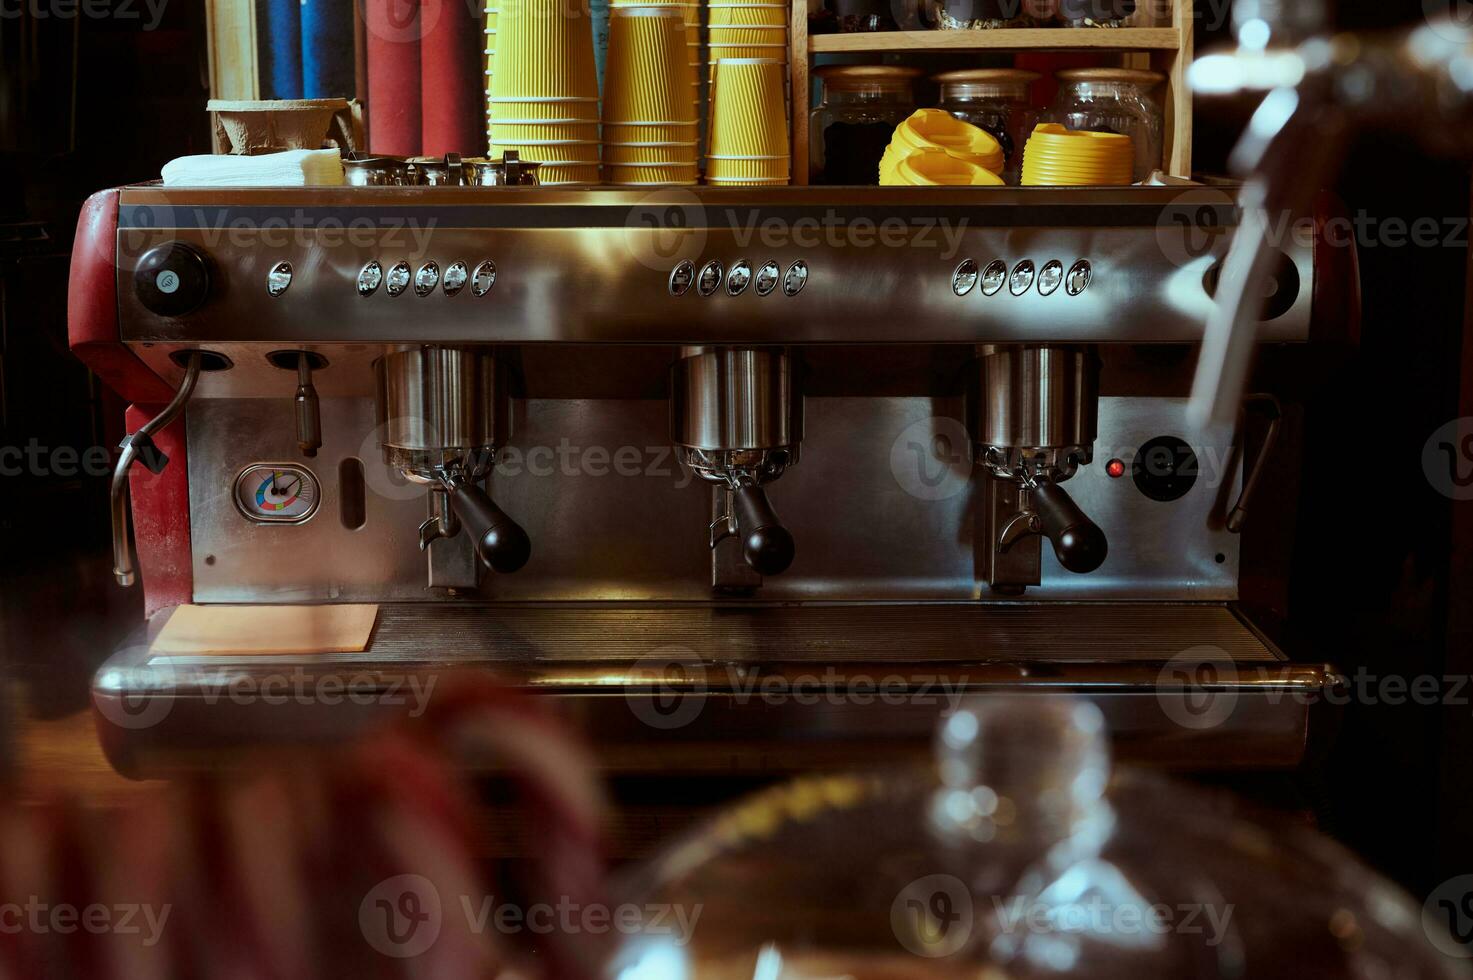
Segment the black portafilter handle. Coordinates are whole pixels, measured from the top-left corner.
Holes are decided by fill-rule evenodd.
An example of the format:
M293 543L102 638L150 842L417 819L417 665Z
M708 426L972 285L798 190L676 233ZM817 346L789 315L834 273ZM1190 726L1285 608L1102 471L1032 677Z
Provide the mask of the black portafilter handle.
M1108 545L1103 530L1088 518L1063 488L1054 483L1040 482L1032 486L1032 503L1044 533L1051 541L1060 564L1068 570L1077 573L1089 573L1099 568L1107 557Z
M767 576L780 574L790 566L795 556L795 544L791 534L780 522L762 488L756 485L740 487L734 491L734 501L738 530L742 538L744 558L749 566L760 575Z
M499 573L512 573L522 568L530 558L531 546L527 532L493 502L490 496L478 486L472 483L456 481L447 488L452 506L464 526L474 536L477 555L486 566Z

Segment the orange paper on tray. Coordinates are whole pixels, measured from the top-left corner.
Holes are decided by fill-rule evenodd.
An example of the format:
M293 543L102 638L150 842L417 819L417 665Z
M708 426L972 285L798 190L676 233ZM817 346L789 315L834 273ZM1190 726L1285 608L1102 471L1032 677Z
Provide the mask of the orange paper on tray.
M152 643L150 650L153 656L207 655L267 655L360 652L366 650L379 607L372 604L332 605L262 606L209 606L185 605L177 608Z

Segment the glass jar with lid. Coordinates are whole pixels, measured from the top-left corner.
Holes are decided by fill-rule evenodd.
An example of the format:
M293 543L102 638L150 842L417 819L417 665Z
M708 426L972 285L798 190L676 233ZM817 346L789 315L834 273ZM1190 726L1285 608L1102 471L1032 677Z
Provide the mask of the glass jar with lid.
M825 66L815 69L823 84L822 102L810 113L810 181L815 184L836 185L876 185L879 181L879 164L897 126L915 111L914 82L923 72L913 67L871 66Z
M1059 85L1055 99L1040 121L1059 123L1069 129L1122 134L1132 138L1135 161L1132 170L1132 182L1144 180L1154 170L1162 168L1163 112L1161 105L1152 94L1166 78L1162 73L1147 70L1116 68L1065 69L1057 73Z
M1035 123L1037 114L1029 102L1029 87L1039 76L1036 72L1007 68L990 68L954 71L932 76L940 89L939 107L957 118L987 131L999 142L1005 154L1005 165L1001 175L1007 184L1019 184L1023 146Z

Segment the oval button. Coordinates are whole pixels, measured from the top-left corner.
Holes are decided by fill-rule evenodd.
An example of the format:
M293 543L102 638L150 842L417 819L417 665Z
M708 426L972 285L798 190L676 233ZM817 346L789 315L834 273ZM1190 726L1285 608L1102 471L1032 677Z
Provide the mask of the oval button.
M750 263L746 260L738 260L733 266L727 276L727 292L729 296L735 297L740 295L749 287L752 277L752 271Z
M1021 296L1032 286L1035 278L1035 267L1031 260L1024 259L1015 265L1009 278L1009 291L1015 296Z
M697 286L699 294L704 297L712 296L720 287L724 276L724 269L720 261L712 260L702 268Z
M481 297L487 294L494 287L497 277L497 268L492 260L485 260L476 267L471 280L471 289L474 296Z
M689 260L682 260L671 272L668 283L668 289L671 296L680 297L687 293L694 281L695 275L694 264Z
M383 279L383 272L380 263L376 260L371 260L361 269L357 279L357 290L360 296L370 296L379 288Z
M1037 288L1040 295L1047 296L1056 291L1063 279L1064 273L1062 263L1057 260L1050 260L1039 271Z
M411 274L409 264L403 260L391 267L386 277L386 290L389 295L396 297L404 293L410 282Z
M953 292L959 297L967 295L974 287L978 278L978 266L975 260L968 259L959 264L954 271L952 281Z
M984 296L992 296L1001 290L1007 278L1007 266L1002 260L992 260L983 271L981 278L982 283L981 291Z
M431 294L439 284L440 278L440 271L438 266L434 261L423 263L416 274L414 283L416 295L422 298Z
M1092 271L1090 263L1086 260L1080 259L1071 266L1065 278L1065 285L1066 293L1071 296L1077 296L1087 289L1092 280Z
M465 263L458 260L451 263L445 270L443 278L443 290L446 295L453 296L462 290L469 278L469 272Z
M785 296L794 297L804 288L809 277L809 270L805 261L797 260L790 266L784 278L783 289Z
M285 293L292 283L293 277L293 268L290 262L282 261L274 264L267 277L267 290L269 295L277 297Z
M767 261L757 273L755 291L760 298L770 295L776 288L780 279L781 272L778 263L774 261Z

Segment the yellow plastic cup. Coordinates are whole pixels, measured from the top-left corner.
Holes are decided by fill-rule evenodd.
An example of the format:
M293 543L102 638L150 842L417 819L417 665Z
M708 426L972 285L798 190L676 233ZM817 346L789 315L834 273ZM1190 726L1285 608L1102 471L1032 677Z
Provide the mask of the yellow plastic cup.
M707 175L715 178L788 179L790 175L790 161L788 157L717 157L707 156Z
M497 19L496 66L492 81L493 99L598 98L598 83L593 56L591 21L580 5L563 3L559 0L502 0Z
M759 26L786 27L788 23L788 14L786 5L774 4L753 4L747 5L731 4L721 5L711 4L708 10L709 26L713 27L740 26Z
M699 179L699 171L697 163L664 163L612 165L605 166L605 180L611 184L649 185L670 183L691 184Z
M719 50L723 45L778 45L787 48L787 26L714 26L710 28L710 43Z
M496 157L507 151L517 151L523 159L551 164L562 163L599 164L602 144L598 140L524 141L514 142L492 141L489 155Z
M609 45L606 61L603 116L606 123L617 124L627 121L688 121L691 117L690 89L692 80L685 45L685 31L681 13L676 7L618 7L611 11Z
M493 141L514 144L525 141L539 143L547 141L599 142L599 124L587 122L543 122L513 123L499 122L492 120L489 128Z
M649 143L692 142L698 139L698 124L695 120L687 122L642 122L607 123L603 129L603 139L610 143L644 144Z
M714 63L716 75L711 100L711 120L708 152L715 157L786 157L790 155L786 106L786 72L782 62L770 59L724 59Z
M636 145L622 144L605 144L604 161L606 165L667 164L696 165L698 161L698 144L694 142L684 143L643 144Z

